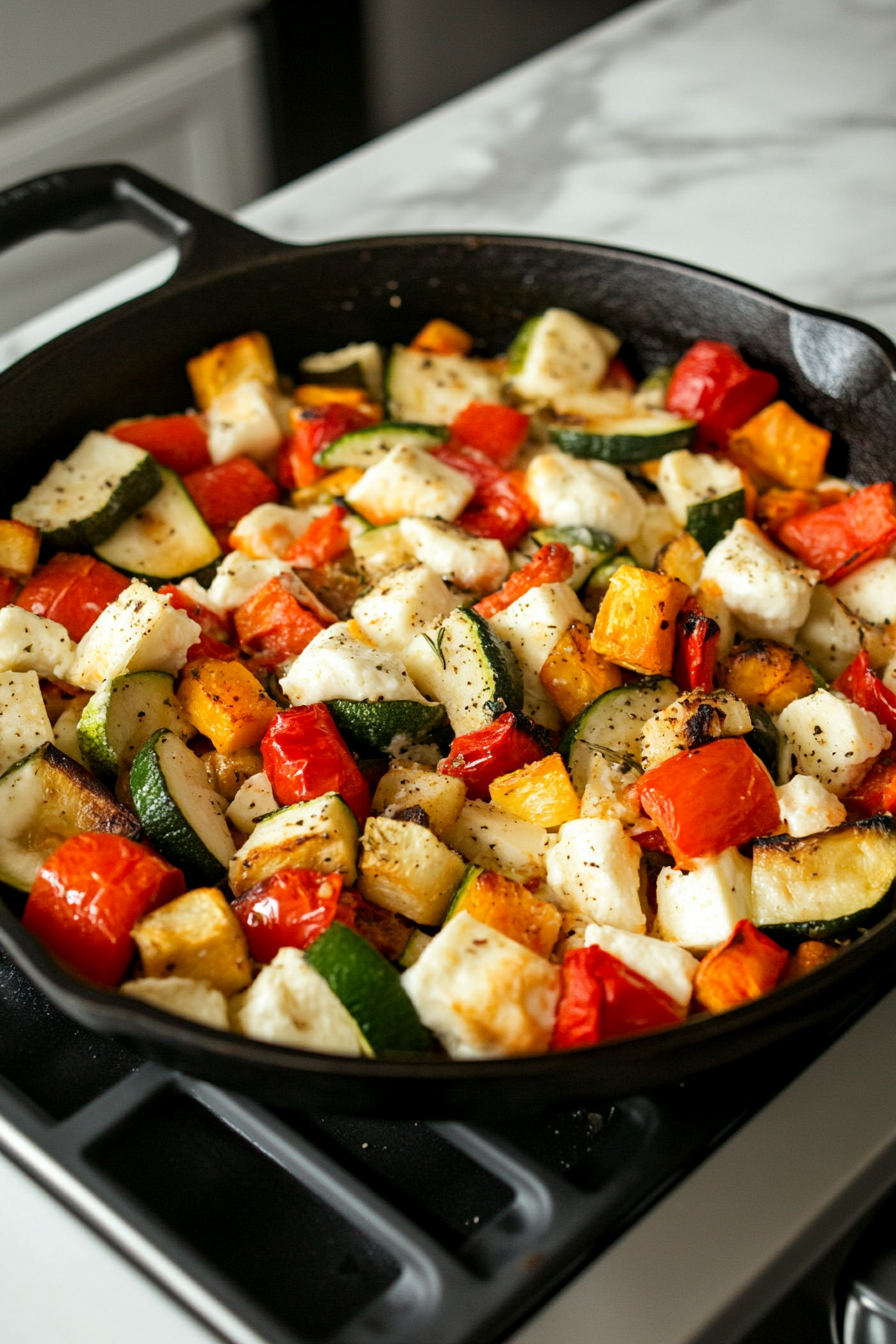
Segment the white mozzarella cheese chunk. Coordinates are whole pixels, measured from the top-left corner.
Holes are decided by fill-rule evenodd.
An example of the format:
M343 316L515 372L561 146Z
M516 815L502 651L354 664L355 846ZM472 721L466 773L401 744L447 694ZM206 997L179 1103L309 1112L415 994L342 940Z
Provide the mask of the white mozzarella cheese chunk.
M560 908L583 916L597 923L607 924L636 933L645 933L646 922L640 899L640 871L641 849L626 834L620 821L613 819L587 818L566 822L560 827L558 841L547 854L547 880L551 898Z
M791 642L809 614L813 588L819 577L817 571L808 568L770 543L755 523L739 518L730 532L709 553L703 566L702 583L713 582L720 588L722 597L741 631L747 636Z
M261 463L269 462L284 438L273 394L260 380L251 379L228 388L212 400L205 414L209 452L213 463L220 464L238 456L245 456Z
M239 1026L246 1036L274 1043L334 1054L355 1056L372 1054L355 1021L323 977L307 963L299 950L291 946L280 949L270 964L264 967L247 992L238 1013Z
M30 753L46 742L53 742L54 736L40 688L37 671L0 673L0 775L14 763Z
M501 383L496 373L481 360L457 354L440 354L397 347L387 375L387 392L390 420L428 424L450 424L461 410L474 401L492 403L501 402Z
M515 391L521 397L532 402L549 403L559 396L590 391L604 378L610 360L619 348L619 341L611 332L588 321L573 312L560 308L549 308L532 327L521 367L510 378Z
M271 785L265 773L261 771L251 776L241 785L226 811L225 815L229 824L244 835L251 835L257 822L270 813L278 809L279 805L275 799Z
M860 651L862 646L863 630L860 620L841 602L827 585L820 582L814 588L807 618L795 636L795 644L799 652L818 668L827 679L833 680L843 671Z
M347 622L340 622L319 633L293 663L281 681L283 692L294 706L300 706L337 699L360 701L411 701L427 703L409 677L401 660L392 652L363 643L350 633Z
M584 946L596 945L654 984L682 1007L687 1007L692 996L693 980L700 962L684 948L657 938L629 932L608 925L590 924L584 929Z
M203 606L219 617L223 617L226 613L226 609L218 606L212 599L208 590L202 586L194 576L188 576L178 582L175 586L182 594L193 602Z
M681 528L686 525L688 506L728 495L743 488L743 479L740 471L733 463L717 459L707 454L694 454L685 449L664 455L661 460L656 483L672 515Z
M168 598L155 592L144 583L135 580L102 613L78 645L67 680L75 685L94 692L106 680L130 671L156 670L175 674L185 663L189 648L198 641L202 628L183 612L170 606Z
M468 591L481 592L492 591L501 585L510 571L509 557L502 543L494 539L476 537L451 524L424 518L402 518L398 524L402 541L412 555L445 579Z
M807 775L797 774L784 785L776 789L782 825L786 827L788 835L797 838L821 832L844 822L847 814L844 805L815 778Z
M204 1025L222 1030L229 1030L227 1001L223 993L208 981L173 976L165 978L147 977L121 984L121 993L167 1012Z
M423 629L447 615L459 605L458 599L453 596L437 573L425 563L412 563L403 566L384 576L354 603L352 614L363 634L377 647L399 652Z
M346 500L371 523L378 525L394 522L403 517L417 516L440 518L450 522L460 515L474 494L475 487L468 477L448 466L424 450L408 443L396 445L380 462L367 470L348 492Z
M247 601L273 578L279 578L286 589L324 624L331 624L337 618L312 592L287 562L274 557L267 559L251 559L236 549L229 553L220 564L207 594L196 599L218 613L232 611ZM183 589L188 580L184 580L179 586Z
M402 984L423 1023L435 1033L452 1059L484 1059L543 1053L550 1045L560 988L559 967L462 911L441 929L402 978Z
M716 621L720 629L720 637L718 647L718 659L722 660L731 652L736 636L736 632L734 619L723 598L719 585L715 582L705 583L701 580L696 589L694 594L704 613Z
M728 938L739 920L749 918L752 863L732 847L690 871L667 867L661 869L657 878L657 913L654 931L656 937L698 952L704 952Z
M794 773L811 776L837 797L843 797L862 780L874 758L891 745L892 735L872 713L830 691L819 689L811 695L794 701L783 710L777 721L780 739L779 752L779 778L786 783Z
M588 615L569 583L540 584L489 619L493 628L509 644L517 658L523 673L524 711L538 722L552 728L560 726L559 713L539 681L539 675L548 656L574 620L588 623Z
M834 586L833 591L837 598L854 614L870 624L881 625L896 624L896 558L886 557L865 564Z
M655 712L645 723L640 735L641 763L645 770L653 768L676 754L704 744L706 739L748 735L753 728L747 706L729 691L720 690L712 692L687 691L669 705Z
M627 544L638 534L645 517L646 507L641 497L619 468L606 463L580 460L559 452L548 451L537 455L530 463L526 475L526 492L535 504L541 524L552 526L585 525L611 533L621 544Z
M319 511L295 508L274 503L264 503L244 514L231 533L231 543L238 551L252 559L282 558L294 541L303 534Z
M65 681L74 657L76 646L63 625L14 605L0 607L0 672L34 670L39 676Z
M464 804L457 821L441 835L444 842L470 862L495 871L520 883L544 881L549 838L547 830L538 824L511 815L485 801L469 800Z
M629 550L638 563L647 568L653 568L659 550L681 533L681 528L665 503L653 501L647 504L645 515L637 535L629 542Z

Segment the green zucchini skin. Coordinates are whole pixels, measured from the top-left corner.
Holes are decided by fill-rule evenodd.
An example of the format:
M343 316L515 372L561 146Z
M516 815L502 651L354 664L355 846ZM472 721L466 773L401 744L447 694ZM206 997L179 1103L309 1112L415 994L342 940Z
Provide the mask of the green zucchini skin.
M353 701L340 699L328 702L328 707L339 731L354 748L361 751L367 750L377 754L386 753L400 746L417 744L428 740L444 721L444 708L438 704L429 705L413 701Z
M443 922L445 924L463 909L466 900L473 889L479 876L485 869L474 864L468 864L455 891L445 915Z
M627 430L621 423L617 430L601 430L559 425L551 426L550 439L571 456L621 465L655 459L668 453L691 448L696 435L696 422L683 421L680 427L644 432L631 427Z
M523 708L523 682L521 669L512 651L497 634L486 619L470 607L462 613L471 625L480 645L483 659L491 672L493 683L493 697L487 705L495 718L508 711L521 713Z
M707 554L732 528L737 519L745 516L745 491L741 489L724 496L689 505L687 510L686 529Z
M615 555L618 549L618 544L612 535L601 530L582 525L547 527L535 529L532 534L534 540L541 546L554 542L558 542L568 547L581 546L594 553L594 565L604 564Z
M174 798L172 787L166 775L160 750L168 739L180 740L166 728L159 728L136 755L130 774L130 786L135 808L148 838L163 856L182 869L189 882L196 885L216 885L224 876L227 868L204 843ZM190 749L181 743L186 753Z
M124 522L117 531L94 549L99 558L131 577L136 577L156 588L192 574L202 582L213 574L222 557L221 549L176 473L166 468L159 468L161 479L160 488L156 495Z
M315 455L315 463L329 469L335 469L350 466L364 468L374 465L385 457L392 448L401 443L410 443L425 450L435 448L448 439L449 431L442 426L396 421L386 421L346 433Z
M592 753L597 752L633 779L641 774L639 738L644 722L656 711L669 705L678 697L678 689L670 679L662 676L649 676L605 692L583 710L569 725L558 749L568 764L574 786L579 793L583 792L590 770Z
M777 779L779 734L770 715L761 705L748 706L748 710L753 727L751 731L745 735L745 740L769 771L773 778Z
M360 935L343 924L335 922L305 951L306 960L321 975L355 1020L375 1055L432 1052L433 1037L420 1021L415 1009L401 985L399 972Z
M162 727L189 731L178 708L174 692L174 676L165 672L142 671L134 673L125 673L102 686L85 706L78 727L78 743L84 760L99 777L114 782L123 766L127 766L155 729Z

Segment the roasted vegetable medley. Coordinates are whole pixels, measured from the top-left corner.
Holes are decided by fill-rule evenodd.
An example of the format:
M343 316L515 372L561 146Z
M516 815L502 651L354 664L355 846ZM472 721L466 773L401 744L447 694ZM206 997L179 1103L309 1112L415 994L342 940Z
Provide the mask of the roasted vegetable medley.
M779 397L778 381L722 341L698 340L672 369L636 370L611 331L557 307L527 320L505 356L480 357L471 335L440 319L386 356L372 340L304 358L292 382L259 332L243 334L189 360L195 408L97 428L57 463L0 524L0 878L22 894L23 924L75 975L205 1025L279 1044L350 1056L432 1052L467 1060L575 1048L735 1008L823 965L889 910L896 866L896 506L891 482L859 488L825 473L831 435Z

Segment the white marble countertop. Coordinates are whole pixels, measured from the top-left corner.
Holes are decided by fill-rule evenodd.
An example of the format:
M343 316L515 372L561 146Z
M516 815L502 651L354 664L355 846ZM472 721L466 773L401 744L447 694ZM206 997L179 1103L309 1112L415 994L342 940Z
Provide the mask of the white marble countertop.
M386 232L496 231L579 237L662 253L727 272L806 303L856 314L896 337L896 2L892 0L651 0L240 212L241 220L275 236L299 242ZM4 1339L29 1344L65 1337L69 1344L118 1344L123 1325L131 1343L208 1344L211 1336L7 1162L0 1158L0 1291L3 1299ZM166 253L0 338L0 367L90 315L160 283L173 267L173 255ZM681 1309L674 1338L687 1340L687 1310ZM580 1344L566 1317L557 1337ZM618 1327L614 1344L631 1337Z

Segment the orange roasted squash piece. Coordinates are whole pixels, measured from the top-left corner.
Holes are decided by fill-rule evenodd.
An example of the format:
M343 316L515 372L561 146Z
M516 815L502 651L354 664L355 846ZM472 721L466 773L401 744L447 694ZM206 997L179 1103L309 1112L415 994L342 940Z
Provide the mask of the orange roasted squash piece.
M548 828L556 827L579 817L580 803L559 752L492 780L489 788L491 801L503 810L521 818Z
M433 319L426 324L411 343L410 349L432 353L467 355L473 346L473 337L455 324L443 319Z
M467 870L449 909L446 921L462 910L476 919L542 956L549 957L558 938L562 917L560 910L552 904L533 895L523 886L495 872L483 870L471 865Z
M267 694L253 674L242 663L209 658L191 663L186 669L178 691L178 698L185 714L196 729L210 740L217 752L230 753L260 742L271 720L278 711L278 705Z
M803 490L810 490L817 485L823 474L831 439L830 432L806 420L784 401L778 400L767 406L729 436L729 450L732 457L745 469L783 485Z
M763 996L776 986L788 961L788 952L760 931L748 920L740 920L727 940L710 951L699 964L694 981L695 1001L711 1012L718 1013Z
M595 620L591 643L594 650L609 661L644 675L658 674L669 675L673 665L678 612L690 594L688 587L678 579L631 566L623 566L613 574Z
M590 642L591 631L584 622L574 620L546 658L539 675L541 683L558 707L564 719L569 722L604 692L622 685L622 674L620 669L593 649Z
M187 370L197 407L205 411L214 399L228 387L251 380L258 380L271 389L277 386L278 376L270 344L266 336L255 330L222 343L187 361Z

